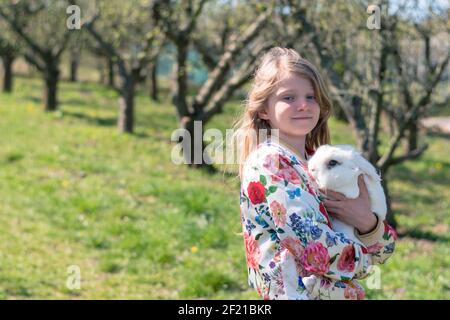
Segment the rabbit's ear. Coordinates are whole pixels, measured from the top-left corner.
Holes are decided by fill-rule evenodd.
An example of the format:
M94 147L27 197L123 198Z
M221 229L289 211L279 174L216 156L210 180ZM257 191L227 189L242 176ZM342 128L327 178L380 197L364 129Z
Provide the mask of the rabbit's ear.
M380 181L381 179L380 175L377 172L374 166L361 155L359 153L355 158L355 164L357 168L356 169L367 175L367 176L371 178L375 181Z

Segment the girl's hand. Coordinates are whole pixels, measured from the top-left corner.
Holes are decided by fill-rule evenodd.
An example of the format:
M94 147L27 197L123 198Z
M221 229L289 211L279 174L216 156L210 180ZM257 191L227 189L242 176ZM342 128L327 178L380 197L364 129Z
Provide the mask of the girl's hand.
M326 197L323 202L328 212L333 216L341 221L353 226L362 234L368 233L376 227L377 223L377 218L374 213L372 213L370 205L370 199L362 174L358 178L358 184L360 192L358 198L352 199L346 198L343 194L329 190L320 190Z

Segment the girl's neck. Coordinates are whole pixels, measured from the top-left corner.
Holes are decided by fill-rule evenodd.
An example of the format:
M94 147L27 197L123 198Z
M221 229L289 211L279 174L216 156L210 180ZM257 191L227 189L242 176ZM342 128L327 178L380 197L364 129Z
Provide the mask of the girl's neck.
M306 161L305 154L306 156L305 147L305 136L297 137L292 137L286 136L281 133L279 135L279 142L285 146L293 151L301 160Z

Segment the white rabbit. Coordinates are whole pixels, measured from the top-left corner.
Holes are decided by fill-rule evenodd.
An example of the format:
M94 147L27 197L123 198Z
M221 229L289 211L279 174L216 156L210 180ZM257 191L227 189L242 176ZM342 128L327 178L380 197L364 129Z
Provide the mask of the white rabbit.
M365 183L370 197L371 209L381 220L385 219L387 210L386 199L381 183L381 178L374 166L350 145L323 145L318 148L314 154L308 161L308 170L315 180L319 188L332 190L343 194L348 198L353 199L359 197L358 176L363 174ZM335 231L344 233L350 239L358 243L362 242L355 236L354 227L347 224L334 218L330 217Z

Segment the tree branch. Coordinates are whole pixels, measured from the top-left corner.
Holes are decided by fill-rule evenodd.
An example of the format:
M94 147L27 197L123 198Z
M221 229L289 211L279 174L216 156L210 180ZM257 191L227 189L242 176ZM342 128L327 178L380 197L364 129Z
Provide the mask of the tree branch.
M204 83L199 92L194 99L193 106L195 113L201 113L203 108L207 105L214 91L218 86L218 84L223 82L232 62L236 57L247 45L250 42L257 36L262 27L267 21L268 18L273 11L273 7L270 7L264 12L244 31L243 35L230 42L225 52L222 54L216 67L209 75L207 81Z
M206 0L201 0L194 14L192 15L190 20L185 31L186 33L190 34L193 30L194 29L197 22L197 20L202 11L203 7L206 2Z
M39 54L42 58L43 57L47 54L47 50L45 50L42 48L35 42L24 32L23 27L19 25L15 18L11 18L0 6L0 14L4 19L4 20L8 22L12 29L30 46L32 50Z
M208 47L207 46L201 39L194 38L193 40L193 44L194 46L202 57L202 59L205 64L208 68L209 70L213 70L216 65L217 65L217 61L215 57L213 56L212 52L212 48Z
M249 80L254 71L256 64L259 60L259 59L265 51L274 45L271 43L266 43L257 47L249 53L249 56L232 77L223 85L219 91L215 93L213 97L208 104L204 109L205 110L200 119L206 122L209 121L212 116L221 111L223 105L227 98L233 95L234 91L239 88Z
M411 151L404 155L398 157L392 158L389 162L389 166L395 165L405 161L408 160L416 159L417 158L425 152L428 148L429 147L428 144L425 144L420 147L412 151Z
M95 30L94 25L95 21L99 18L99 14L95 15L90 21L84 24L84 26L100 45L103 49L106 55L108 55L114 62L114 59L120 71L121 76L127 79L129 75L128 73L123 59L119 53L115 49L112 45L105 41L101 35Z
M31 54L25 52L24 57L29 63L33 65L41 72L45 72L45 66L44 66L37 61Z

